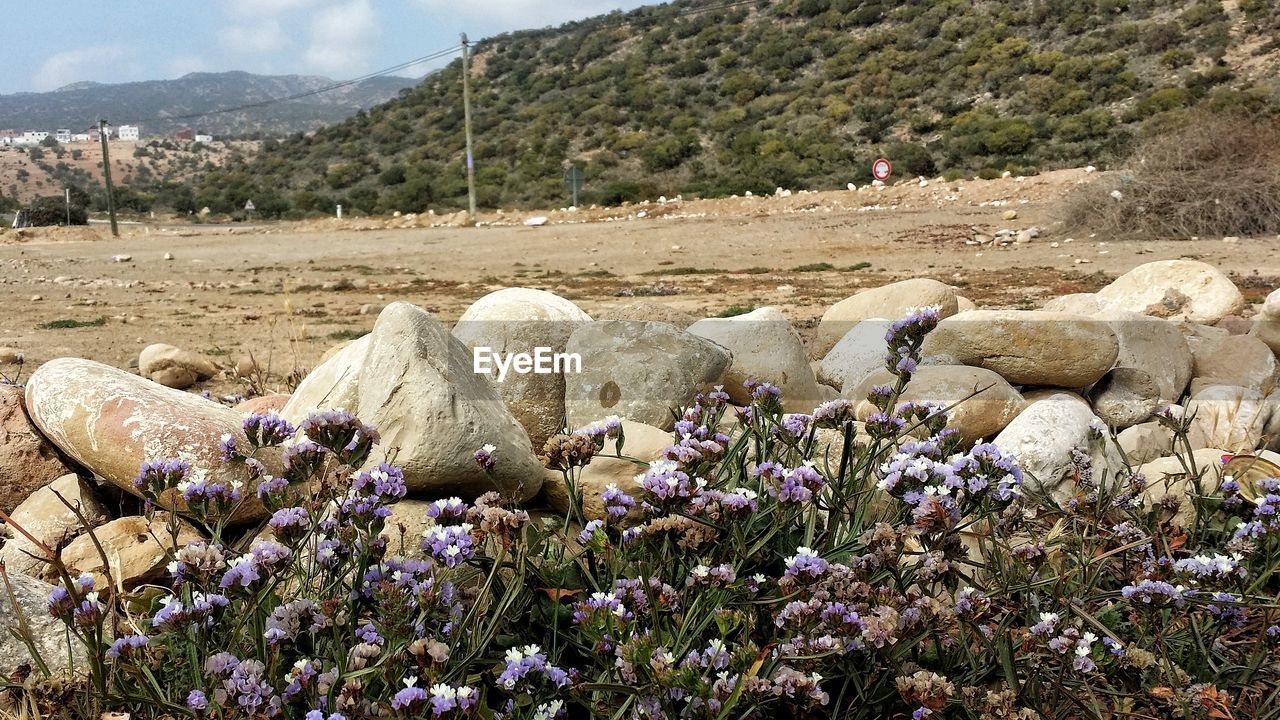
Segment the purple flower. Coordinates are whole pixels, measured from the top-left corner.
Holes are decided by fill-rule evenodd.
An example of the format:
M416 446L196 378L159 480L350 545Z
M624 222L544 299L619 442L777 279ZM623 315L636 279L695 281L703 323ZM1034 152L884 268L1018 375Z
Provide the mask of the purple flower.
M146 494L157 496L186 479L191 469L189 464L185 460L175 459L145 462L141 467L138 474L133 481L134 487Z
M199 690L191 690L186 699L187 706L193 711L200 713L209 707L209 701L205 694Z
M333 453L345 465L356 466L362 463L379 439L377 431L371 427L360 422L350 413L341 409L333 409L319 412L305 419L299 429L310 440Z
M786 563L787 567L783 577L804 580L816 580L826 573L829 568L829 563L809 547L798 547L795 555L787 559Z
M224 462L230 462L236 459L240 456L238 451L235 437L231 433L226 433L221 436L219 443L219 451L220 459Z
M353 483L353 488L360 492L384 500L396 500L404 497L407 492L403 473L400 469L382 462L372 469L358 474Z
M818 427L831 428L842 428L854 420L854 411L852 403L845 399L841 398L820 404L813 412L813 420Z
M603 529L604 523L600 520L596 519L588 522L579 534L577 539L580 544L587 545L592 542L597 532Z
M509 691L513 691L531 676L543 676L557 687L564 687L570 683L567 673L560 668L548 663L546 656L538 645L529 645L522 648L513 648L507 651L505 658L507 666L497 680L499 686Z
M475 461L480 467L486 471L492 471L496 465L496 460L494 457L496 450L496 446L490 444L486 444L476 451L473 456Z
M261 579L255 556L251 554L246 554L231 560L228 564L228 569L224 574L219 584L220 589L248 588Z
M1186 598L1195 594L1195 590L1180 585L1175 586L1167 582L1149 579L1145 579L1137 583L1122 587L1122 596L1131 602L1154 606L1174 605L1180 607L1184 605Z
M127 659L136 651L149 645L149 638L143 635L131 634L119 638L114 641L107 653L109 657L116 659Z
M292 544L305 535L310 526L310 518L305 508L299 507L290 507L278 510L273 514L268 524L275 536L286 544Z
M325 456L325 449L314 442L304 440L286 447L282 455L283 471L284 477L293 482L301 482L311 477L323 464Z
M620 519L626 516L635 505L634 499L618 488L616 484L610 483L602 494L601 499L609 516L614 519Z
M404 711L407 713L413 713L427 702L429 697L426 691L411 684L395 694L391 706L393 710ZM406 680L406 684L417 680L415 680Z
M467 505L458 497L435 500L427 509L427 515L441 525L457 524L463 522L467 514Z
M474 556L474 551L471 533L473 526L467 522L462 524L446 526L436 525L425 531L422 547L432 558L450 568L454 568Z
M242 423L242 428L250 444L255 448L277 446L295 435L295 427L273 412L264 414L251 414L245 417Z

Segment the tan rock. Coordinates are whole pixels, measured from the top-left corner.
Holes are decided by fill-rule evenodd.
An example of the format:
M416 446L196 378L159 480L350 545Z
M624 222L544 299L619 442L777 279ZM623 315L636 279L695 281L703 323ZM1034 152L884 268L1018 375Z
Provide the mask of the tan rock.
M1137 266L1097 292L1097 297L1103 309L1132 311L1163 318L1186 320L1211 325L1232 314L1239 312L1244 306L1243 296L1227 276L1212 266L1198 261L1177 259L1157 261Z
M869 319L858 323L836 343L819 363L818 378L838 389L857 384L869 374L885 367L888 346L885 337L891 323L887 319Z
M1194 448L1220 448L1233 452L1248 452L1258 447L1264 436L1273 436L1276 430L1277 406L1280 402L1280 394L1268 396L1256 389L1233 386L1216 385L1207 387L1195 394L1186 407L1186 414L1194 415L1188 437Z
M858 323L864 320L876 318L899 319L905 316L910 309L927 306L937 306L942 319L958 313L958 303L954 288L934 280L919 278L911 279L864 291L838 302L826 311L822 318L813 344L810 349L810 355L815 358L825 356L837 342Z
M281 414L292 422L301 422L313 409L346 408L379 431L382 440L368 460L369 465L392 459L403 470L410 493L436 497L454 495L472 497L495 490L527 500L540 489L542 469L534 455L525 429L517 422L487 377L473 372L471 352L431 314L406 302L388 304L369 333L318 367L298 386ZM496 469L489 475L476 465L473 453L488 443L496 446Z
M62 358L45 363L33 373L26 386L26 400L32 421L51 442L76 461L112 485L136 495L133 480L144 462L178 458L187 461L193 469L206 469L209 480L226 483L242 482L249 497L255 489L242 463L222 463L218 445L223 434L232 434L243 448L247 442L241 428L242 414L190 393L170 389L101 363L76 358ZM234 522L250 522L264 516L266 510L255 500L243 504ZM279 452L266 448L258 454L271 473L279 472ZM170 490L160 501L167 507L185 510L185 506L177 490Z
M581 356L582 372L566 376L566 411L570 426L579 427L611 415L668 429L674 425L672 410L691 402L695 395L721 384L732 359L730 353L718 344L663 323L639 321L598 321L580 326L568 340L566 351Z
M188 387L197 381L209 379L219 372L218 366L210 359L198 353L180 349L171 345L158 343L147 346L140 354L138 360L139 371L142 376L169 387L181 389Z
M781 392L785 410L793 412L811 412L821 401L821 394L799 335L777 307L763 307L748 313L728 318L711 318L700 320L689 327L688 332L712 341L728 349L733 357L723 379L725 390L735 404L745 405L751 402L750 392L743 386L745 382L752 380L774 384Z
M483 347L492 354L534 353L537 348L545 348L552 353L564 353L569 336L579 326L592 318L570 301L549 292L527 288L506 288L481 297L463 312L452 333L473 352ZM528 434L533 448L540 448L547 439L563 430L565 414L565 375L557 372L546 374L520 374L508 371L499 383L497 368L490 362L488 376L495 381L498 393Z
M27 415L22 390L17 386L0 384L0 510L10 512L32 493L56 479L73 471L55 448L39 431Z
M1171 429L1156 421L1151 421L1128 427L1118 434L1116 440L1119 447L1131 465L1141 465L1163 457L1172 455L1175 436Z
M25 361L25 352L19 349L10 347L0 347L0 365L6 366L11 365L15 365Z
M169 530L167 514L158 512L153 521L141 516L126 516L110 522L94 530L92 536L85 534L72 541L62 552L61 558L72 576L87 572L94 576L98 588L130 589L161 578L169 561L167 550L203 539L201 535L184 522L178 521L176 538ZM115 585L109 584L106 577L108 569ZM108 565L104 567L101 554L105 553ZM102 548L101 553L94 543L94 537Z
M1079 315L1090 316L1099 314L1102 310L1097 297L1095 293L1076 293L1055 297L1045 302L1041 309L1045 311L1062 312Z
M279 414L291 398L289 394L272 393L244 400L232 408L243 415L256 414L264 415L274 413Z
M1193 357L1190 346L1179 324L1137 313L1114 311L1103 314L1118 338L1120 349L1116 361L1116 368L1136 368L1149 374L1159 387L1161 402L1172 403L1179 401L1187 387L1193 371Z
M992 438L1013 420L1026 406L1025 399L995 372L981 368L962 366L923 366L918 369L902 396L902 401L935 402L954 407L950 410L948 427L955 428L966 442ZM843 396L853 402L857 419L864 421L878 410L865 398L873 385L891 384L897 379L885 369L869 376L856 386L843 392Z
M1100 423L1099 418L1074 394L1058 393L1029 404L991 441L1003 451L1015 457L1026 476L1025 481L1029 487L1050 492L1056 491L1073 476L1072 449L1082 449L1092 453L1101 478L1103 467L1119 466L1119 457L1110 458L1105 448L1091 438L1091 430Z
M1238 386L1266 391L1274 387L1278 369L1276 355L1261 339L1248 335L1232 335L1194 355L1194 370L1193 383L1198 380L1203 387L1212 384Z
M1112 368L1119 351L1119 344L1109 324L1104 321L1084 316L1044 311L982 310L943 320L926 340L924 353L950 355L963 364L990 369L1014 384L1062 387L1084 387L1094 383Z
M86 483L74 474L68 474L37 490L10 513L13 525L22 528L23 532L14 529L11 536L0 550L0 559L9 570L35 577L42 576L47 562L43 551L26 536L31 536L55 552L82 532L84 527L73 511L62 500L79 509L93 528L106 520L106 511Z
M1090 403L1100 419L1112 428L1123 429L1147 420L1161 407L1161 388L1155 378L1145 370L1136 368L1116 367L1108 373L1090 390Z

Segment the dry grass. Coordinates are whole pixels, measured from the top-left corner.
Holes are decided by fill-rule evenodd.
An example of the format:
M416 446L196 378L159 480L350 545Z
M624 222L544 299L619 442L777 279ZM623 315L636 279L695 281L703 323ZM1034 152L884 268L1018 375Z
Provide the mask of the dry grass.
M1221 114L1202 112L1189 116L1184 124L1148 138L1114 180L1095 183L1067 196L1061 215L1068 226L1109 234L1119 238L1160 239L1183 239L1188 237L1251 236L1280 233L1280 118L1239 113Z

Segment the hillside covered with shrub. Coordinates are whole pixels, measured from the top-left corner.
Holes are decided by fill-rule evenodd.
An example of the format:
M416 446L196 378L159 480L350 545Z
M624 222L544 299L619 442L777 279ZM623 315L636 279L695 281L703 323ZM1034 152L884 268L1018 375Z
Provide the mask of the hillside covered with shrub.
M926 0L786 0L746 2L686 0L539 30L496 36L476 45L472 73L478 196L482 208L568 203L561 175L571 161L587 172L583 203L611 203L680 193L709 197L784 187L830 188L869 181L869 161L881 153L893 159L899 176L988 174L1106 163L1123 156L1144 128L1195 107L1269 112L1276 104L1275 60L1280 54L1280 6L1268 0ZM197 191L197 203L228 213L252 197L260 213L293 216L332 211L334 204L367 213L466 207L461 67L459 60L397 99L320 131L265 144L259 156L206 175Z

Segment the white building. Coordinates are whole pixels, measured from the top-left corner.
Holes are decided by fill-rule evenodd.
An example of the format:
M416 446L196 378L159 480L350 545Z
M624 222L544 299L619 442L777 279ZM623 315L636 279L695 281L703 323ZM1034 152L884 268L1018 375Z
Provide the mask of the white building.
M55 132L55 139L60 143L67 143L71 142L72 136L70 129L57 129Z
M70 142L75 143L87 143L91 141L91 136L87 133L76 133L71 135Z
M139 140L140 134L138 126L126 125L122 125L117 128L117 139L124 141L135 141Z
M212 143L214 139L212 135L204 134L198 134L194 136L194 143L208 144Z
M26 131L23 133L22 140L29 144L38 144L49 136L51 134L46 131Z

